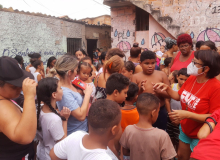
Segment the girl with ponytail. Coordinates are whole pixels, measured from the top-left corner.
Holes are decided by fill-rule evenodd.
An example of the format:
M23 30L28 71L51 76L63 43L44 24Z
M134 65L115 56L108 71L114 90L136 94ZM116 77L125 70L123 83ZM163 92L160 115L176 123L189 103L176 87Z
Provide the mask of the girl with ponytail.
M37 136L39 140L40 141L38 146L37 147L37 158L40 160L50 160L49 152L57 142L63 139L67 136L67 121L70 115L70 111L69 109L65 107L58 113L56 109L56 101L58 101L62 100L63 93L60 82L57 79L49 77L51 78L46 78L39 81L37 88L37 98L38 104L37 109ZM43 102L43 106L42 107L41 102Z
M111 74L116 73L116 72L121 73L122 69L124 66L124 62L122 58L117 55L116 55L107 60L103 67L103 73L97 75L97 77L95 79L96 93L95 98L98 99L105 99L106 97L106 83L108 78Z

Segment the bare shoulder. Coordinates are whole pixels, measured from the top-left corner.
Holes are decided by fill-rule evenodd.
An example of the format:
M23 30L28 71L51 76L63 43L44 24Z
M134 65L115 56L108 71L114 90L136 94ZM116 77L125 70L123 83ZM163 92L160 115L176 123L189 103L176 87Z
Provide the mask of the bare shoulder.
M139 65L138 64L135 68L135 73L143 72L142 71L142 67Z
M21 112L19 108L15 106L16 105L11 102L12 101L6 100L1 100L0 103L1 108L0 117L0 130L2 130L2 129L5 125L6 123L7 125L11 122L15 120L20 118L21 116Z

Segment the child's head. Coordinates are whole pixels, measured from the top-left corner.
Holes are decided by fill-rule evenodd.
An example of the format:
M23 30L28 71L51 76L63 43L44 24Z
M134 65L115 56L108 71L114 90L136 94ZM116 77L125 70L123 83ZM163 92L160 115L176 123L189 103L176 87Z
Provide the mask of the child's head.
M92 64L92 59L88 56L85 57L81 59L82 62L86 62L90 64L91 66Z
M113 97L114 101L116 101L118 103L123 103L125 100L127 96L127 93L129 85L129 79L121 74L117 73L112 74L107 80L106 85L106 93L107 95L111 95Z
M106 71L110 74L116 73L116 72L120 73L121 72L124 65L124 63L123 59L116 55L112 57L108 60L106 62L103 68L103 72L105 75Z
M78 67L77 74L78 72L79 79L81 79L83 81L89 80L88 79L92 74L93 69L92 68L90 64L86 62L80 61Z
M154 71L156 63L156 54L154 52L150 51L145 51L141 53L141 57L140 58L141 64L140 64L142 68L144 73L147 74L152 74Z
M125 76L130 79L132 75L133 73L134 75L135 70L135 66L133 62L129 61L128 61L124 63L124 66L121 73Z
M41 102L48 106L51 111L59 116L60 116L52 106L51 103L52 100L59 101L63 100L62 99L63 94L63 90L62 90L60 82L55 78L47 77L49 78L45 78L39 81L38 84L36 91L37 92L38 110L37 114L38 124L38 130L40 130L41 129L39 121L39 117L41 109ZM63 121L65 118L61 117Z
M200 48L204 43L204 41L197 41L196 44L196 49L197 51L201 49Z
M169 76L168 79L170 83L170 84L177 83L178 83L177 77L178 73L178 70L173 71Z
M56 62L56 57L53 56L49 58L47 63L47 67L52 68L53 68Z
M182 86L188 78L190 75L187 74L187 68L183 68L179 70L177 78L179 86L179 87L183 87Z
M140 58L141 50L142 49L134 44L132 48L130 50L130 57L133 58Z
M100 69L100 67L101 69L103 65L101 64L103 63L98 63L96 67L96 70L99 71Z
M29 57L32 59L37 59L41 60L41 54L37 53L32 53L34 54L28 54L28 58Z
M93 133L94 134L102 136L107 136L109 140L113 139L117 134L120 131L121 127L120 120L121 122L121 113L119 105L115 102L110 100L104 99L100 99L92 104L89 110L88 116L89 134Z
M172 61L172 57L169 57L164 60L165 67L170 67L171 61Z
M161 45L160 47L160 51L163 53L165 53L165 46Z
M101 63L104 64L106 59L106 52L102 52L100 58Z
M33 63L33 67L37 70L38 69L43 70L44 69L43 62L41 60L37 60Z
M142 93L142 94L138 96L137 101L137 105L136 103L137 110L140 116L142 115L143 116L147 116L151 118L152 124L155 123L158 117L159 112L160 108L160 102L159 98L154 95L150 93Z
M136 102L138 95L139 89L138 85L132 82L131 82L129 86L129 88L127 94L126 101Z
M118 48L114 48L110 49L107 51L105 59L108 60L112 57L117 55L118 56L121 58L125 57L125 54Z

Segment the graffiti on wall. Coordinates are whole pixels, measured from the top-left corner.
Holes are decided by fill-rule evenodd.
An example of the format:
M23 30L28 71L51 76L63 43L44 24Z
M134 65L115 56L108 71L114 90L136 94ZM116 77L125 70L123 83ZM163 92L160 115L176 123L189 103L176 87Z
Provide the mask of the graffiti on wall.
M117 37L118 37L118 41L121 39L119 38L124 39L128 39L126 38L130 37L130 32L128 29L126 34L125 35L125 31L121 32L119 32L118 33L117 28L114 33L114 36Z
M161 47L162 43L163 41L164 43L164 39L167 37L163 36L165 35L159 32L155 32L151 39L151 43L152 49L155 45L156 47L158 43Z
M6 56L14 58L17 55L19 55L23 57L27 57L29 53L30 54L37 53L42 54L40 55L44 57L57 56L63 55L67 52L62 51L58 51L54 52L55 51L39 51L41 52L30 51L28 48L24 51L19 51L19 50L15 48L11 49L10 49L7 48L3 50L2 56ZM26 66L30 63L28 59L24 59L24 65ZM44 59L46 60L43 60L44 65L46 65L48 59Z
M216 28L207 28L206 30L202 31L199 35L197 39L197 41L207 41L220 42L220 29Z
M128 29L125 35L125 31L120 32L116 29L114 33L114 37L117 37L119 42L116 47L122 50L123 51L127 51L131 49L131 45L128 41L124 40L128 38L129 36L130 38L130 32ZM121 38L121 42L120 40Z
M131 49L131 44L127 41L120 41L117 45L116 47L122 50L123 51L127 51Z

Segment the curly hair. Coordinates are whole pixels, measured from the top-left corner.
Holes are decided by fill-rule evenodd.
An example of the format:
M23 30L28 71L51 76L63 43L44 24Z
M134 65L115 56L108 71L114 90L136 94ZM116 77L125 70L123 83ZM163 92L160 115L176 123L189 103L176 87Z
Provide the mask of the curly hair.
M190 35L186 34L180 34L182 35L178 36L177 41L177 45L180 46L180 44L187 43L191 45L192 45L192 39Z

